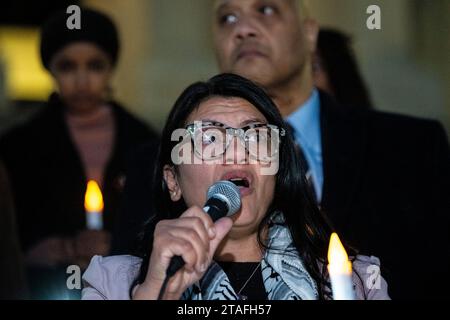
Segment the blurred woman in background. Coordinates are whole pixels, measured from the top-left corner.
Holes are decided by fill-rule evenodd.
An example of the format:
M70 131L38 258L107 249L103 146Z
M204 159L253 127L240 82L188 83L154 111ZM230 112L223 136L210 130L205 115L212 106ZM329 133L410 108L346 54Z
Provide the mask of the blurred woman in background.
M111 99L111 80L119 55L119 37L114 23L102 13L88 9L81 9L81 29L69 30L66 25L68 15L63 12L56 14L42 27L40 52L43 64L53 77L57 90L38 114L27 123L10 131L0 140L0 154L10 175L17 213L20 238L30 272L32 297L43 298L65 298L66 275L65 266L75 264L84 268L94 254L107 255L110 249L110 231L114 228L115 218L121 204L122 189L125 179L125 168L128 155L137 145L157 138L152 130ZM104 203L104 229L99 231L86 230L84 197L88 180L95 180L102 188Z

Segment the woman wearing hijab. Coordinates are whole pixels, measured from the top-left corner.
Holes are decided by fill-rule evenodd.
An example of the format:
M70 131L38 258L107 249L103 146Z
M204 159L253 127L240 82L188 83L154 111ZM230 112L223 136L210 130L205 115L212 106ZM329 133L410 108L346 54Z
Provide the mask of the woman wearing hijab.
M81 9L81 29L69 30L66 25L68 15L63 12L53 15L42 28L40 48L42 63L52 76L57 89L38 113L28 122L10 131L0 142L0 152L10 176L17 212L20 238L28 266L34 270L31 288L37 298L58 298L51 289L51 280L56 271L63 271L58 283L65 287L65 266L75 264L84 268L94 254L108 254L110 246L110 232L114 227L116 215L120 208L127 159L131 151L139 144L157 139L152 130L111 99L111 79L118 60L120 44L115 24L106 16L94 10ZM86 230L84 197L88 180L94 180L99 184L103 194L104 204L103 218L104 228L98 231Z
M331 299L331 294L326 257L332 228L315 203L306 181L305 170L300 164L293 140L286 133L288 129L276 107L264 91L251 82L237 75L223 74L204 82L193 84L182 93L173 107L163 131L155 172L154 191L154 215L144 228L140 249L132 256L94 257L84 276L83 299L244 300L300 300ZM222 180L230 181L240 188L241 206L234 215L214 221L202 210L208 188ZM368 287L369 269L380 266L377 258L353 254L353 283L357 299L389 299L386 282L379 276L380 287ZM172 277L166 279L166 272L173 256L181 256L185 263ZM182 153L183 162L177 157ZM173 139L174 135L183 139Z

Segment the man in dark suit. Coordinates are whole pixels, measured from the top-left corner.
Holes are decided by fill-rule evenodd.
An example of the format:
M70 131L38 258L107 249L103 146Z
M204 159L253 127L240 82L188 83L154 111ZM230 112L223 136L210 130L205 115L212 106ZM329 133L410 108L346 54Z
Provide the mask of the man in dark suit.
M447 288L449 280L446 274L450 268L449 236L450 232L450 154L448 142L442 126L437 122L359 109L349 111L336 103L332 98L314 88L312 74L312 56L315 50L318 30L317 23L307 15L306 7L301 0L215 0L214 5L214 43L220 71L239 74L259 83L266 89L291 127L308 167L308 176L319 204L328 216L341 237L363 254L378 256L381 260L382 272L389 284L389 292L392 298L428 298L449 296ZM136 210L142 218L151 215L148 202ZM120 228L127 229L126 221ZM126 215L137 215L129 211ZM125 249L116 253L127 253ZM152 158L149 152L146 159Z
M309 17L304 2L297 0L274 0L270 1L250 0L216 0L214 4L214 42L220 70L240 74L259 83L266 89L293 130L294 137L303 152L309 171L309 179L315 191L317 200L342 237L364 254L372 254L380 257L384 275L390 287L390 295L394 298L425 298L449 296L447 288L449 280L446 274L450 268L449 234L450 230L450 154L448 142L443 128L438 122L363 110L346 111L328 96L314 88L312 74L312 58L316 45L318 29L317 23Z

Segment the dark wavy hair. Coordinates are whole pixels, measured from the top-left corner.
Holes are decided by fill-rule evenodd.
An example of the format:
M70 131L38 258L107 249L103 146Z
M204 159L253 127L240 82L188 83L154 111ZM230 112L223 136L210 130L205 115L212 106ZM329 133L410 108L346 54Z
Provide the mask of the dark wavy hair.
M172 150L178 142L171 140L172 131L187 126L186 121L190 114L203 102L213 97L223 97L228 98L237 97L247 100L263 114L269 123L283 129L288 130L284 121L276 106L263 89L245 78L232 74L220 74L205 82L198 82L188 87L179 97L171 111L163 131L154 174L154 214L146 224L142 234L139 249L135 254L143 259L139 275L132 287L144 281L148 270L149 260L153 243L153 236L155 225L161 220L178 218L187 208L182 198L179 202L173 202L170 197L168 188L163 177L163 169L165 165L175 166L170 158ZM259 227L258 239L261 246L267 249L265 242L261 237L262 231L275 211L281 211L285 218L285 224L290 230L296 249L302 258L306 268L316 282L319 289L319 298L324 299L327 295L329 284L327 280L326 259L328 244L332 229L329 223L316 204L306 182L305 171L301 166L293 141L289 134L283 137L280 147L279 170L276 176L275 192L273 201Z
M337 101L344 107L369 110L374 108L369 91L361 74L355 54L352 47L352 38L349 36L337 30L329 29L321 29L318 37L317 50L322 60Z

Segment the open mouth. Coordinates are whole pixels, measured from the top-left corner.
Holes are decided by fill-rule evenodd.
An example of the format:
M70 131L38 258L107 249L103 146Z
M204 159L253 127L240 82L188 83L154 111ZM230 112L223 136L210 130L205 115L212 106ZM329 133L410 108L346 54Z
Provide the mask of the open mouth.
M236 185L239 189L242 197L249 195L254 192L253 179L251 173L241 170L233 170L235 171L230 171L225 174L221 177L221 180L224 180L229 181Z
M227 181L229 181L233 183L238 187L243 188L249 188L250 184L247 178L232 178Z

